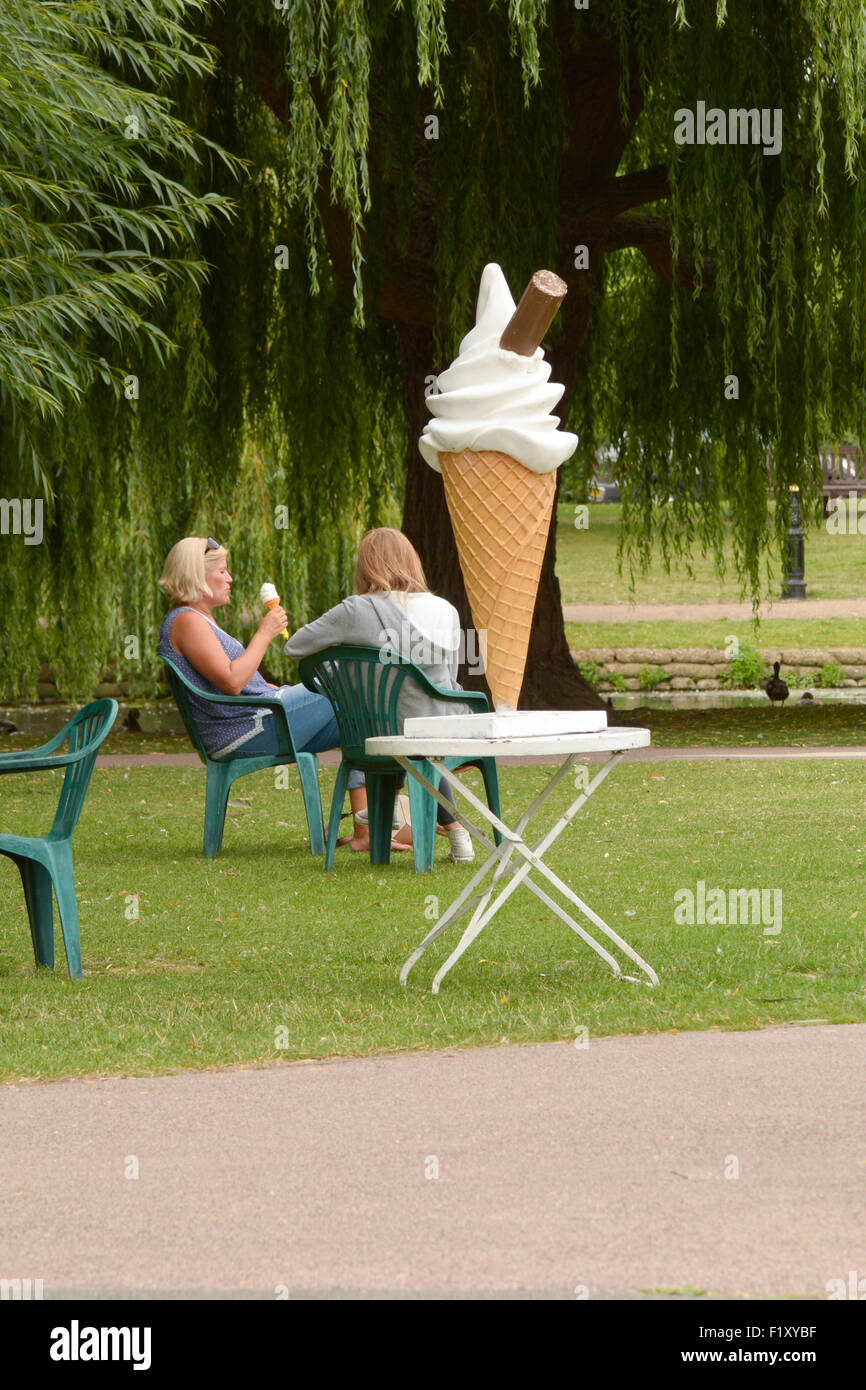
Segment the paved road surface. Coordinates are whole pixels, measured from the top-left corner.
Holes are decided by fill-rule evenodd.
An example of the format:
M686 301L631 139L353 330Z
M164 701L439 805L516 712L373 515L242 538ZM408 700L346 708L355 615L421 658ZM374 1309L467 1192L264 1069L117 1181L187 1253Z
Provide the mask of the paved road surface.
M484 1293L567 1298L640 1295L643 1290L699 1289L724 1296L826 1295L827 1280L866 1274L866 1095L862 1081L866 1024L591 1039L584 1049L565 1043L282 1065L260 1070L193 1072L155 1079L110 1079L7 1087L0 1090L0 1144L3 1156L2 1277L43 1278L46 1298L79 1293L273 1296L282 1284L291 1296Z

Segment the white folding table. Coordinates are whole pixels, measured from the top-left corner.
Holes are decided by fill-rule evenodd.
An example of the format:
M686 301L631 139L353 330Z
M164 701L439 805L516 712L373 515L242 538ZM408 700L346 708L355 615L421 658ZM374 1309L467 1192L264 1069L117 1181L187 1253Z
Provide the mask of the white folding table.
M524 885L610 965L616 977L657 986L657 973L591 908L542 861L547 851L628 750L649 745L649 729L610 728L594 733L531 734L505 737L386 736L367 739L365 747L368 754L391 756L453 815L454 809L411 759L426 759L488 824L500 832L502 839L498 846L457 807L457 817L475 840L489 851L488 857L406 961L399 977L405 986L409 971L431 943L474 908L460 941L434 978L432 992L438 993L442 979L518 887ZM535 756L566 759L511 829L452 770L444 768L444 758L461 755L468 759L493 755L497 760ZM582 754L609 752L611 756L553 826L532 845L524 839L525 828ZM623 974L615 957L529 876L533 869L540 875L645 973L646 979ZM485 889L479 889L488 872L492 877ZM495 888L502 890L493 898Z

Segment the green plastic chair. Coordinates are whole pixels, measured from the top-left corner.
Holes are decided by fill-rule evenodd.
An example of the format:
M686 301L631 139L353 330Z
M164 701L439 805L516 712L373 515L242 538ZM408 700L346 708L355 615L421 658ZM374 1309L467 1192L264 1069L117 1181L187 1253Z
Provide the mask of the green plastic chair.
M341 814L351 767L364 771L367 790L371 863L380 864L390 860L394 802L404 771L392 757L366 755L366 738L402 733L396 705L405 679L413 679L424 692L442 701L469 705L480 711L488 709L487 697L481 692L449 691L435 686L418 666L402 660L395 652L383 660L381 648L344 644L333 646L300 661L300 677L311 691L325 695L333 706L340 734L342 754L331 808L325 870L333 866ZM408 778L415 873L433 871L437 803L413 777ZM455 756L445 759L446 767L472 766L481 769L489 808L500 816L499 786L495 758ZM412 759L427 779L435 782L433 766L427 759Z
M207 774L203 852L205 857L215 858L221 850L230 787L237 778L268 767L293 763L298 767L307 820L311 852L314 856L325 853L324 832L317 760L315 753L296 751L284 705L277 697L214 694L203 690L190 682L169 658L162 656L169 685L192 743L205 765ZM204 746L188 698L190 689L199 698L210 702L239 705L251 708L271 708L281 749L275 754L243 756L243 751L223 760L211 758Z
M111 729L118 713L118 702L106 698L87 705L50 741L36 748L0 755L0 773L31 772L63 767L65 771L58 807L51 830L42 838L0 834L0 853L14 860L22 878L36 965L54 966L54 933L52 887L57 902L69 975L73 980L82 978L79 924L70 840L80 815L99 748ZM68 752L54 752L68 741Z

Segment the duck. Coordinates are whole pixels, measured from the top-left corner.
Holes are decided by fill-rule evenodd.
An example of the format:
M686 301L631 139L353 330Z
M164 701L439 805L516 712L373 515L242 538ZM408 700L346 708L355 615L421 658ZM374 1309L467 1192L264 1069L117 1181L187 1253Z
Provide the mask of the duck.
M814 702L814 697L811 691L807 691L800 696L800 702Z
M129 733L143 733L139 720L140 708L128 708L127 714L120 727L120 730Z
M785 701L789 695L789 688L786 682L780 678L779 673L781 664L778 660L773 663L774 674L772 678L767 684L765 689L771 701L775 703L780 703Z
M17 726L11 721L4 719L0 719L0 734L10 734L18 732Z

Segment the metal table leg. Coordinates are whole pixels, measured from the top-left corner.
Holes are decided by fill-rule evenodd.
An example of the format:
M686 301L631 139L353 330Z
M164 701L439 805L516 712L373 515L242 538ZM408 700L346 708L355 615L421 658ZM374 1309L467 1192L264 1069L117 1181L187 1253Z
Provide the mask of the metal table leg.
M513 830L497 817L452 770L446 770L449 781L479 814L502 834L502 842L498 847L457 809L457 817L474 838L491 851L488 858L404 964L399 979L404 985L410 970L431 943L474 906L474 910L458 944L434 978L432 991L437 994L443 978L522 882L609 965L617 977L635 981L633 976L624 976L616 959L528 876L535 868L542 876L643 970L650 985L658 985L657 973L625 941L542 861L545 853L624 755L615 752L588 786L544 836L530 847L523 838L525 827L568 772L579 755L570 754L520 818ZM399 758L400 764L453 813L453 807L407 759ZM489 886L482 893L472 893L492 867L493 871ZM507 874L510 880L491 903L495 888ZM433 765L445 773L443 759L429 758ZM525 861L518 867L511 862L516 853Z

